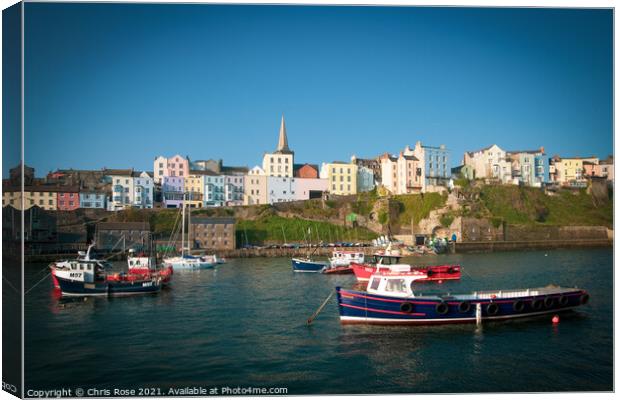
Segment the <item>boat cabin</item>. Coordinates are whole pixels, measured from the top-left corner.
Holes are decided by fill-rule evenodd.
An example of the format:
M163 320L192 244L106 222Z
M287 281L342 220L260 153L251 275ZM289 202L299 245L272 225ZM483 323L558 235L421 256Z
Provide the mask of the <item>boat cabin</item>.
M418 271L411 271L413 272L399 273L395 273L392 275L383 274L379 275L372 275L369 280L367 287L367 292L382 295L400 297L415 297L412 285L416 280L423 279L427 277L425 273Z
M364 252L343 251L337 250L332 253L332 257L331 261L341 264L345 264L347 265L351 263L356 263L360 264L364 263Z
M391 255L377 254L373 254L373 262L378 265L391 265L398 264L402 256L398 255L398 256Z
M90 283L97 281L105 280L105 270L110 264L104 261L92 260L85 260L79 259L60 264L57 264L55 273L57 277L81 282Z

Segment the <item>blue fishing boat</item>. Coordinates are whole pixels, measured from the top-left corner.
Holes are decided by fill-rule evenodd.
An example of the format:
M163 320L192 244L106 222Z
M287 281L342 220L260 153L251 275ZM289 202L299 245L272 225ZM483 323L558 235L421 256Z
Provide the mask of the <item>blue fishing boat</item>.
M412 285L416 280L423 279L423 274L379 274L371 277L366 291L360 291L336 288L341 324L416 324L420 325L458 323L479 323L486 320L502 320L540 315L570 310L587 303L590 295L582 289L551 286L540 288L490 291L478 291L466 294L444 295L414 293Z
M325 262L315 261L309 258L292 258L292 263L293 271L298 272L321 272L327 265Z

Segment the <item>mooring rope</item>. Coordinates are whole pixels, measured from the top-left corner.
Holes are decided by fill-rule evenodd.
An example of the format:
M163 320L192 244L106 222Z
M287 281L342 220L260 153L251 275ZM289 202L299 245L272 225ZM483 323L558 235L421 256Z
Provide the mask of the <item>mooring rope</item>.
M29 289L26 292L25 290L24 296L26 295L33 289L50 275L51 275L51 272L47 274L40 280Z
M10 287L18 294L21 294L21 292L13 286L9 280L3 275L2 276L2 277L9 286Z

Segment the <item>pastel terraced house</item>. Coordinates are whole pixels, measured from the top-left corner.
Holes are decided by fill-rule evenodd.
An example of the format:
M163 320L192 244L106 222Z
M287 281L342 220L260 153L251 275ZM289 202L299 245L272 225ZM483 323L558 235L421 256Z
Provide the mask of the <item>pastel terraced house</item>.
M204 194L203 205L206 207L214 207L223 206L225 203L225 177L219 174L208 171L204 171Z
M598 164L592 162L586 161L583 162L584 166L584 175L588 177L592 177L605 178L609 181L613 182L614 178L613 160L613 156L610 155L606 160L600 160Z
M154 183L151 175L147 171L139 172L132 169L122 170L104 170L104 174L106 178L111 184L112 195L108 202L107 207L108 211L115 211L133 207L138 208L153 208Z
M244 205L266 204L268 203L267 188L267 177L261 167L257 166L252 168L244 178Z
M450 153L444 144L437 146L422 145L421 141L417 141L412 152L415 157L420 161L419 167L424 178L422 185L422 192L431 191L442 191L450 184L451 176Z
M7 187L3 188L3 206L7 206L9 205L16 209L21 210L22 208L22 197L23 199L23 209L26 210L36 205L42 209L50 211L57 210L58 188L56 187L34 186L25 186L24 191L22 196L21 187Z
M512 167L511 162L506 160L506 152L495 144L490 146L476 151L466 152L463 159L463 165L470 165L473 169L474 179L493 179L498 180L502 183L510 183L512 180Z
M244 179L245 179L243 175L224 175L224 200L226 206L238 206L243 205L244 191Z
M169 158L161 156L156 157L153 164L153 175L155 183L161 184L163 176L182 177L188 177L190 169L189 167L190 163L188 158L183 157L178 154Z
M328 180L319 178L295 178L294 187L294 193L293 200L304 200L322 198L323 193L328 191Z
M548 161L545 155L544 148L542 147L538 150L506 151L506 158L511 164L512 184L522 184L528 186L540 187L548 181Z
M92 190L81 191L79 196L80 200L80 208L85 208L106 209L107 199L106 193L100 191Z
M425 183L423 172L423 163L414 154L414 152L408 145L404 150L399 153L398 157L390 155L386 153L380 157L382 176L382 184L391 194L403 194L420 193L424 191Z
M585 184L586 180L584 168L584 162L595 164L599 164L599 159L596 157L580 157L562 158L556 155L549 160L550 170L550 180L561 185Z
M328 192L337 195L352 195L357 193L357 165L339 161L335 161L331 163L323 163L321 167L320 176L323 179L327 179L328 183Z
M206 178L205 171L190 171L190 173L184 180L184 190L186 194L186 206L194 208L202 208L205 190L206 182Z
M268 176L267 179L267 200L269 204L292 201L295 200L295 183L296 179L292 177L282 177Z
M162 202L164 208L178 208L182 207L183 201L183 197L185 189L184 177L180 177L164 176L162 180L161 188L162 194Z
M57 197L57 209L61 211L72 211L80 208L80 195L77 187L67 187L61 186L58 190Z

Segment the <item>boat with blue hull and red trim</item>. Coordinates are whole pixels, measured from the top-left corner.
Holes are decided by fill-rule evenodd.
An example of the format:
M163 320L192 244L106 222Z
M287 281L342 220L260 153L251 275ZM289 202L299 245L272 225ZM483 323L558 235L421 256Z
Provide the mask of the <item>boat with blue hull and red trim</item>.
M412 285L421 275L394 275L389 276L381 275L372 275L366 291L358 291L336 287L341 324L406 324L421 325L459 323L474 323L486 320L502 320L533 316L570 310L587 303L590 295L582 289L551 286L540 288L486 291L477 291L465 294L419 294L414 292Z

